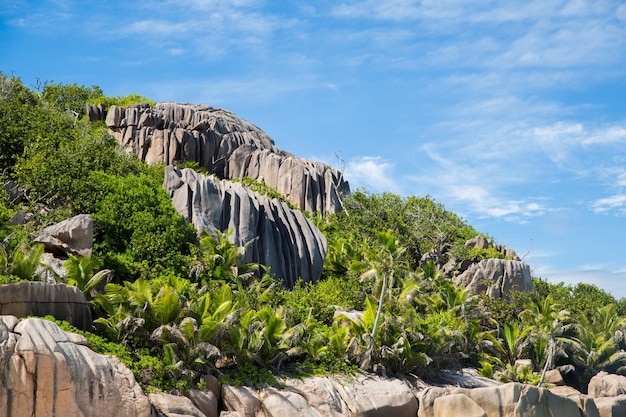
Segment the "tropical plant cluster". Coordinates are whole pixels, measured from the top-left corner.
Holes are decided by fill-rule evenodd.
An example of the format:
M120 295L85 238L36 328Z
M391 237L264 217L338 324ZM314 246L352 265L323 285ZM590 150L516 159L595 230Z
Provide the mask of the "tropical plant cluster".
M590 378L601 370L626 374L626 303L590 284L571 286L535 279L534 293L509 293L501 300L472 295L443 273L440 264L432 260L474 260L504 256L495 249L469 250L464 242L480 233L430 197L403 197L389 193L375 195L361 189L343 200L344 211L326 215L307 213L328 239L328 252L321 280L285 289L266 266L242 262L242 249L230 243L229 232L199 235L175 212L162 185L164 166L148 166L123 152L102 123L87 121L85 103L126 104L150 101L141 96L106 98L100 88L46 83L30 89L19 78L0 74L0 195L0 283L41 279L43 246L32 243L32 237L46 225L80 213L90 213L94 221L94 253L91 258L68 256L62 281L83 290L95 316L94 328L85 335L95 350L120 357L147 390L184 390L200 382L203 374L210 373L232 383L260 384L283 374L300 375L335 372L347 373L361 370L390 376L406 372L433 379L441 369L477 368L483 375L501 380L543 384L548 370L559 368L569 384L584 390ZM243 184L276 198L276 192L260 182L242 178ZM13 221L28 212L28 221ZM526 359L529 366L519 366L519 359Z

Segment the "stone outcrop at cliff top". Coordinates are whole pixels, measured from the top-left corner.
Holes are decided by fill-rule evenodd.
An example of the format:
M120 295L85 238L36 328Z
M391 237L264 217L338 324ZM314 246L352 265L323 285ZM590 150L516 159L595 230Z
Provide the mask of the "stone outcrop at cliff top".
M307 211L334 212L341 210L340 196L349 194L349 184L344 181L339 172L321 163L298 158L276 147L272 139L259 128L227 111L207 106L164 102L151 107L147 104L134 105L123 108L112 106L106 116L107 126L124 149L150 164L156 163L175 164L185 161L195 161L201 167L221 178L231 179L245 177L262 180L287 198L294 205ZM89 110L95 120L99 118L96 108Z
M246 246L243 262L255 262L267 265L278 278L282 278L287 286L291 287L299 277L305 282L319 280L327 250L327 242L322 233L298 210L292 210L284 203L248 190L239 183L219 179L214 176L202 175L191 169L178 170L170 165L166 171L164 186L171 196L174 206L181 215L193 224L197 231L205 230L209 232L232 230L231 241L241 247Z
M474 264L473 264L464 272L454 279L469 290L471 294L485 294L494 298L499 298L511 291L520 291L524 292L529 291L533 288L529 265L517 260L491 259L486 259Z

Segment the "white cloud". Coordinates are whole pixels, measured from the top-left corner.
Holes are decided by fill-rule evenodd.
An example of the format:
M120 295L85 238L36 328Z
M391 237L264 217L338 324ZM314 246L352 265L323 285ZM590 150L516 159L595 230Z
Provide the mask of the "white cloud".
M592 203L591 207L594 213L600 214L615 210L622 214L626 214L626 195L620 194L622 195L616 195L596 200Z
M351 183L351 188L355 189L364 187L369 191L378 193L381 192L391 192L400 193L400 188L393 178L392 172L394 165L388 161L380 157L366 156L351 158L346 165L344 176Z

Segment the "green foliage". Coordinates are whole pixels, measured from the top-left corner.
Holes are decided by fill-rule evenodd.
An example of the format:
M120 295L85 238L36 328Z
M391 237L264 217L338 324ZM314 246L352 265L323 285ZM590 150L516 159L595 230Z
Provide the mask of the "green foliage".
M85 114L86 110L86 103L95 98L103 95L102 88L96 86L86 87L83 85L79 86L76 84L59 84L52 81L44 83L43 90L41 95L45 103L63 112L67 111L71 113L76 119Z
M40 279L39 270L42 264L41 260L44 250L42 244L32 244L24 239L18 237L4 243L0 242L0 275L4 276L9 283L13 280L31 281Z
M151 106L155 106L156 102L138 94L132 94L125 96L111 97L113 96L106 96L102 95L91 97L87 101L92 104L102 104L106 112L112 106L114 105L118 107L124 107L135 104L147 103Z
M306 321L310 316L321 323L332 324L334 313L339 308L347 311L362 308L365 297L364 287L356 275L350 275L341 278L330 276L316 283L298 281L292 290L281 290L281 302L289 313L289 323L294 324Z
M152 272L159 272L170 270L180 273L186 270L189 260L190 248L195 242L195 233L191 225L177 214L166 193L162 188L157 177L145 174L117 176L94 171L89 177L89 195L82 202L94 218L95 253L104 260L104 267L115 271L118 278L132 278Z
M239 178L231 180L234 182L239 182L245 187L259 194L266 196L270 199L276 199L284 203L289 207L294 210L300 210L281 194L262 180L256 179L249 177L245 177L240 179Z
M72 120L62 113L53 108L48 108L38 95L24 86L19 78L12 76L10 77L0 73L0 174L12 174L15 163L22 153L27 145L35 141L40 137L52 137L59 138L65 136L72 128Z
M478 232L453 213L448 211L439 203L428 197L403 197L390 193L376 195L357 191L343 201L347 210L337 214L326 228L327 236L330 243L339 238L359 240L365 238L371 246L375 245L377 232L389 229L394 233L400 245L406 249L406 255L412 266L416 266L422 255L432 250L442 253L464 244L466 240L476 236Z
M472 260L479 261L485 259L506 259L505 254L499 251L492 246L485 249L479 248L470 249L467 258Z
M84 293L87 300L92 299L92 292L101 281L111 277L113 272L107 269L95 272L101 265L100 261L93 257L79 257L69 254L67 259L63 265L65 269L65 284L78 287Z

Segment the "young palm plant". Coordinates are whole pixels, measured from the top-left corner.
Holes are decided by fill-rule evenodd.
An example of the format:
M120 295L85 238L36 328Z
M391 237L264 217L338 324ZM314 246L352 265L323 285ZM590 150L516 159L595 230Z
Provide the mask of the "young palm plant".
M100 266L100 262L96 258L90 257L77 257L71 254L68 259L64 262L63 266L65 269L65 284L75 286L83 292L88 300L92 298L92 290L104 280L109 280L113 276L113 271L106 269L95 272Z
M591 317L583 316L578 327L578 337L579 343L574 354L574 361L585 370L583 377L583 383L587 383L589 379L599 371L605 371L611 373L626 374L626 352L620 348L620 344L624 339L624 333L626 329L626 318L619 317L615 308L615 304L608 304L593 313Z
M546 372L554 367L555 359L559 356L567 356L567 350L573 350L577 342L575 335L575 325L572 321L568 310L564 309L549 295L542 299L536 295L531 298L526 308L521 314L523 321L529 324L531 328L530 333L535 342L535 348L539 357L543 352L543 358L544 364L538 386L541 386L545 378Z

